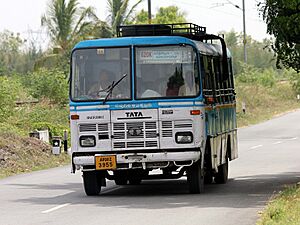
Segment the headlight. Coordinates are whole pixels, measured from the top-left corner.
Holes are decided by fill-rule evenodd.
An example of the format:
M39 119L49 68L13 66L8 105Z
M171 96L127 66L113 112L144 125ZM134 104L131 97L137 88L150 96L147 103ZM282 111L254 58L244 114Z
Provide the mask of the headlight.
M94 147L96 145L96 141L95 136L81 136L79 140L80 142L80 146L83 147Z
M177 144L189 144L193 142L193 133L191 132L177 132L175 135L175 139Z

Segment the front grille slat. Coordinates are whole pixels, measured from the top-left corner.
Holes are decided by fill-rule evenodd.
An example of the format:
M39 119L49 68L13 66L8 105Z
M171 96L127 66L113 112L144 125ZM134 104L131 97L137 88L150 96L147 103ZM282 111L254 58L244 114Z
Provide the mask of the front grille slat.
M148 130L152 129L156 129L157 125L156 127L156 122L145 122L145 129Z
M192 126L192 124L175 124L174 128L191 128Z
M113 138L116 139L125 139L125 132L114 132L113 134Z
M113 145L114 148L125 148L125 142L115 142Z
M162 129L172 129L172 121L162 121Z
M113 126L113 130L125 130L125 124L123 123L114 123Z
M158 144L157 141L146 141L146 146L144 147L157 147Z
M162 137L172 137L173 135L173 131L171 130L163 130L162 133Z
M79 127L79 131L82 132L92 132L97 131L96 124L80 124Z
M144 141L141 141L137 142L127 142L127 148L133 148L144 147Z
M104 123L102 124L98 124L98 131L102 132L100 131L104 132L102 131L108 131L108 123Z
M156 130L152 130L150 131L146 131L146 138L156 138L157 137L157 133Z
M177 120L179 121L174 121L174 128L192 128L193 124L192 126L192 121L190 120Z

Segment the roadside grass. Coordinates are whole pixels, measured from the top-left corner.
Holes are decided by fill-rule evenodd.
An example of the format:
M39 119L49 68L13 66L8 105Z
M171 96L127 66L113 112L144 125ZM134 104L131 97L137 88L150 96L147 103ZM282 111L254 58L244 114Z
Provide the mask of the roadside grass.
M237 104L237 119L238 127L242 127L255 124L272 118L283 113L291 111L300 108L300 102L297 102L296 95L289 82L277 82L277 84L272 87L267 87L257 84L247 84L240 82L236 82ZM245 115L242 111L242 102L245 102L246 106L246 112Z
M287 187L270 201L266 208L262 214L261 217L257 223L257 225L300 225L300 183L297 184L299 185L295 185Z

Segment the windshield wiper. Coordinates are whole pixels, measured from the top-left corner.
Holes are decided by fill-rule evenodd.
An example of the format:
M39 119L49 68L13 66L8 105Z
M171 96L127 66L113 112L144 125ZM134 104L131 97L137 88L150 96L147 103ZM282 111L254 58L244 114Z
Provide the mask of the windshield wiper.
M107 94L103 102L104 105L105 103L110 95L111 95L114 88L129 74L126 73L124 74L123 74L121 78L117 81L115 82L114 80L112 83L109 87L107 91Z

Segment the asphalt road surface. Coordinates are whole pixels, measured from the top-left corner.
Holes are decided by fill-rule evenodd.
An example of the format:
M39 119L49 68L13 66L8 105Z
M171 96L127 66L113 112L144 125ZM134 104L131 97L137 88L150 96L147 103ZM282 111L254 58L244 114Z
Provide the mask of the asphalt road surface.
M269 198L276 192L283 188L285 184L292 184L300 181L300 110L254 126L239 129L239 158L230 163L230 178L228 183L223 185L213 184L205 186L205 194L195 195L188 194L186 180L184 179L164 181L144 181L140 186L116 186L112 181L108 181L108 186L102 189L102 195L95 197L87 197L84 193L80 171L71 176L69 167L58 168L16 176L0 180L0 225L39 225L43 224L86 225L94 224L113 225L188 225L192 224L203 225L255 224L260 212L264 207Z

